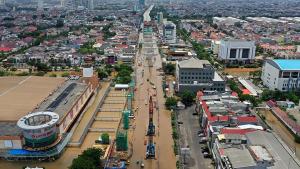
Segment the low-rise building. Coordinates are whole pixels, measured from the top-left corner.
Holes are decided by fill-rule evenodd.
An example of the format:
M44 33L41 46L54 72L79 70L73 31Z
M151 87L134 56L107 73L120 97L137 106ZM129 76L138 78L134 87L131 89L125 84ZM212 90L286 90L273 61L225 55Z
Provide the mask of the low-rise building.
M225 82L218 74L214 69L212 65L206 60L200 60L193 57L192 58L178 62L177 61L176 72L177 90L178 92L182 92L185 90L196 92L200 90L221 91L219 92L225 91Z
M244 132L237 133L233 133L219 134L215 141L213 146L212 153L214 159L216 163L216 168L221 169L243 169L247 168L264 169L286 168L295 169L299 168L298 164L294 161L292 156L289 153L272 133L266 131L256 130Z
M264 85L268 87L270 90L291 91L299 91L300 89L300 60L295 60L277 59L273 59L275 60L267 59L263 65L261 78L262 80Z
M219 50L218 59L226 62L233 63L242 62L246 63L250 63L254 61L255 57L256 46L254 41L240 40L234 40L224 39L226 40L221 40Z

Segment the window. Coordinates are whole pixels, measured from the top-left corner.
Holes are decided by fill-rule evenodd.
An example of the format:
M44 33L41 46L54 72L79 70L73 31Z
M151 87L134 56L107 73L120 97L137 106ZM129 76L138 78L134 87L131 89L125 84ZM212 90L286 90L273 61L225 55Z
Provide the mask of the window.
M298 72L292 72L292 76L291 74L292 78L297 78L298 76Z
M242 52L242 58L249 58L250 49L243 49Z
M230 58L236 58L237 49L230 49Z
M283 72L283 78L289 78L290 76L290 72Z
M7 148L12 148L13 146L12 140L4 140L4 147Z

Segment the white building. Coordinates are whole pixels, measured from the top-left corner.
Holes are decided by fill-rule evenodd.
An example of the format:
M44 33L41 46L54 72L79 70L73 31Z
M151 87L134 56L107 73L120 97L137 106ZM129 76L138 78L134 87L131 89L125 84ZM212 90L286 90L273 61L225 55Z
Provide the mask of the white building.
M240 40L224 39L226 40L221 40L219 50L218 59L227 62L243 62L248 63L254 61L255 57L255 52L256 48L255 43L254 41Z
M266 60L262 69L262 74L261 78L263 82L263 84L269 88L270 90L274 90L276 89L282 91L287 91L300 90L300 60L292 60L277 59L273 60Z
M213 53L213 54L217 55L219 53L220 41L216 40L212 40L211 45L211 49Z
M213 23L219 25L228 25L226 26L234 25L236 23L247 23L247 21L236 18L230 17L213 17Z
M176 26L173 22L167 21L168 22L164 22L163 32L164 38L165 43L172 44L176 43Z

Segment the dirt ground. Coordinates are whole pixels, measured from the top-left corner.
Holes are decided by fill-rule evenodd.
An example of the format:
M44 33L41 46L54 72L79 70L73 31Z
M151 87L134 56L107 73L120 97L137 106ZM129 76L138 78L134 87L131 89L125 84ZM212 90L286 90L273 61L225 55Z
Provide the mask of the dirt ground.
M234 76L249 76L249 74L250 72L254 72L260 70L260 68L225 68L224 72Z
M46 98L50 95L49 94L65 81L64 78L53 78L45 77L29 76L27 77L7 77L1 78L0 83L0 108L1 106L0 113L0 120L11 121L17 121L17 120L31 111Z

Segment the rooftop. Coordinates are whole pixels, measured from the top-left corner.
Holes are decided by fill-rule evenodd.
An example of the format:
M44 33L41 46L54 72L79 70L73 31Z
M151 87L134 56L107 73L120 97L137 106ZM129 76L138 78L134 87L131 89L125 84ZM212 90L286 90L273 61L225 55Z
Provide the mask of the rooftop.
M80 83L76 80L70 80L65 83L54 93L49 97L44 100L34 111L34 112L45 111L52 111L58 114L59 116L59 123L61 122L75 103L79 97L83 94L85 90L88 86L84 83Z
M247 133L246 134L249 144L254 145L263 145L268 152L268 154L264 154L265 150L261 151L255 151L257 154L259 158L266 158L273 157L274 161L273 165L268 167L268 168L273 169L281 169L286 168L295 169L299 169L300 167L293 159L293 158L272 133L267 132L258 130L253 132Z
M300 70L300 59L295 60L279 59L274 59L273 61L279 66L281 70Z
M224 148L224 155L228 157L231 163L233 168L237 168L250 167L256 166L256 162L255 162L247 148L243 145L240 145L240 147L235 147L235 146L228 148Z
M204 65L210 65L209 61L207 60L200 60L193 57L192 57L189 59L178 62L180 68L202 68L206 66Z
M32 111L38 105L46 98L66 80L64 78L42 77L30 76L28 77L1 77L0 80L0 120L3 121L15 121L15 122L25 115Z

